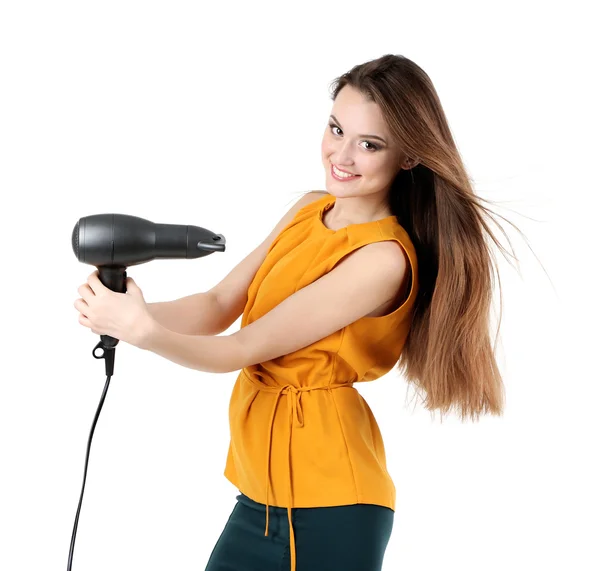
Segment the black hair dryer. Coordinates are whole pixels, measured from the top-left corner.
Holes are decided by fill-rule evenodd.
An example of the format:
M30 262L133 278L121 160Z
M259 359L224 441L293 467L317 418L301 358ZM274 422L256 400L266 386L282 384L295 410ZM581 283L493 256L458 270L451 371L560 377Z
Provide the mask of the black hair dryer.
M201 227L187 225L157 224L138 217L121 214L99 214L80 218L72 231L72 247L78 261L98 267L99 280L104 286L116 292L126 293L126 267L151 261L158 258L171 259L179 258L192 259L203 257L215 251L223 252L225 248L225 239L223 235L213 233ZM90 448L95 426L105 398L114 368L114 353L119 340L107 335L101 335L101 340L91 352L96 359L104 359L107 377L106 384L90 432L86 456L83 484L71 539L67 571L71 571L74 546L78 522L85 485ZM102 356L96 355L97 348L103 348Z
M99 214L80 218L72 231L72 247L76 257L81 262L98 267L99 278L105 287L120 293L126 293L126 267L151 261L158 258L171 259L178 258L193 259L203 257L216 251L223 252L225 248L225 237L221 234L215 234L201 227L188 225L159 224L134 216L122 214ZM119 340L107 335L101 335L101 340L91 352L96 359L105 359L106 373L110 377L114 371L114 350ZM95 355L98 348L103 348L103 355Z

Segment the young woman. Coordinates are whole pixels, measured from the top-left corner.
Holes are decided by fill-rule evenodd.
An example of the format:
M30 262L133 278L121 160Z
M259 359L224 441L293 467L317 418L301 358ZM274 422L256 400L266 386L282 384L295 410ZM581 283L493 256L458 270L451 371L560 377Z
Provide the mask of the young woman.
M248 351L229 403L231 439L224 475L242 492L210 557L206 571L254 570L269 571L379 571L392 530L396 489L387 471L383 440L370 408L352 385L375 380L395 366L422 395L425 408L445 414L455 407L462 419L488 413L503 414L504 389L489 335L489 313L492 296L492 259L485 235L496 241L484 220L488 211L474 193L435 90L427 74L409 59L392 54L358 65L334 81L333 102L321 146L327 192L308 192L290 209L264 242L212 291L231 324L243 310L242 327L233 337Z
M93 289L103 292L95 274L80 292L86 298L76 302L84 326L128 340L185 366L209 372L240 371L232 391L229 408L230 442L224 474L239 490L238 500L211 554L205 571L380 571L393 524L396 490L387 469L383 439L371 410L353 384L377 380L396 366L423 399L426 409L446 414L454 408L462 419L503 413L504 389L489 333L494 263L487 237L503 250L485 222L490 213L473 190L431 80L421 68L405 57L389 54L356 66L333 81L332 108L322 140L322 160L326 176L326 191L308 192L288 211L265 240L211 290L169 302L146 305L138 287L130 278L132 295L96 298ZM218 336L242 314L242 327L232 335ZM135 324L136 333L114 323Z

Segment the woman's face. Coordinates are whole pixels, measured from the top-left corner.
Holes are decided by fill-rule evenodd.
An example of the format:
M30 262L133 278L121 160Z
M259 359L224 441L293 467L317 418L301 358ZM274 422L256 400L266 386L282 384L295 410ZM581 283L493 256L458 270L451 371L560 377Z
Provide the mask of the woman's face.
M329 193L336 196L362 196L377 193L386 194L400 169L400 160L404 157L398 147L392 140L385 121L379 107L375 102L367 101L359 91L346 84L339 93L335 101L323 136L321 148L322 161L326 172L326 186ZM332 164L343 170L361 176L345 181L336 180L332 172Z

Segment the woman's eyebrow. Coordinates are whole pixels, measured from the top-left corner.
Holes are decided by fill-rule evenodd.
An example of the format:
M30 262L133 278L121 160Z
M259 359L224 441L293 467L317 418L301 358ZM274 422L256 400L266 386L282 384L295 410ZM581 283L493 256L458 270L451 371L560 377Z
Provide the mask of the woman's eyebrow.
M359 134L359 137L363 137L377 139L381 141L386 144L387 144L385 140L384 139L380 137L375 135ZM335 120L336 123L340 124L336 117L334 115L330 115L331 118Z

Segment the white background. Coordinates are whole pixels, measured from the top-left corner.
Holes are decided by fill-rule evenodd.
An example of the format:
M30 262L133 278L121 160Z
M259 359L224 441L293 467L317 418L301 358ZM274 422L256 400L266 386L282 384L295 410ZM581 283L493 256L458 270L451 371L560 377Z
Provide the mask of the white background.
M65 570L81 487L88 434L105 383L104 364L90 354L99 337L78 323L77 289L95 268L78 263L71 248L71 232L79 217L106 212L128 213L157 222L199 225L226 236L227 250L198 260L162 260L129 269L149 302L168 300L211 288L260 243L303 191L326 188L319 147L331 107L328 83L356 64L389 53L406 55L431 76L475 189L523 231L529 243L504 222L520 263L519 271L498 252L503 299L499 361L507 390L506 414L463 425L454 417L441 422L407 399L407 385L396 371L358 389L374 410L385 440L389 469L397 488L397 511L383 571L462 570L599 569L598 414L598 299L596 282L599 100L596 31L588 2L471 2L339 2L297 3L104 2L8 0L0 8L0 162L2 266L2 361L0 405L0 569L11 571ZM116 368L93 438L72 571L203 570L239 493L223 476L229 436L227 406L237 372L219 376L192 370L121 342L116 353Z

